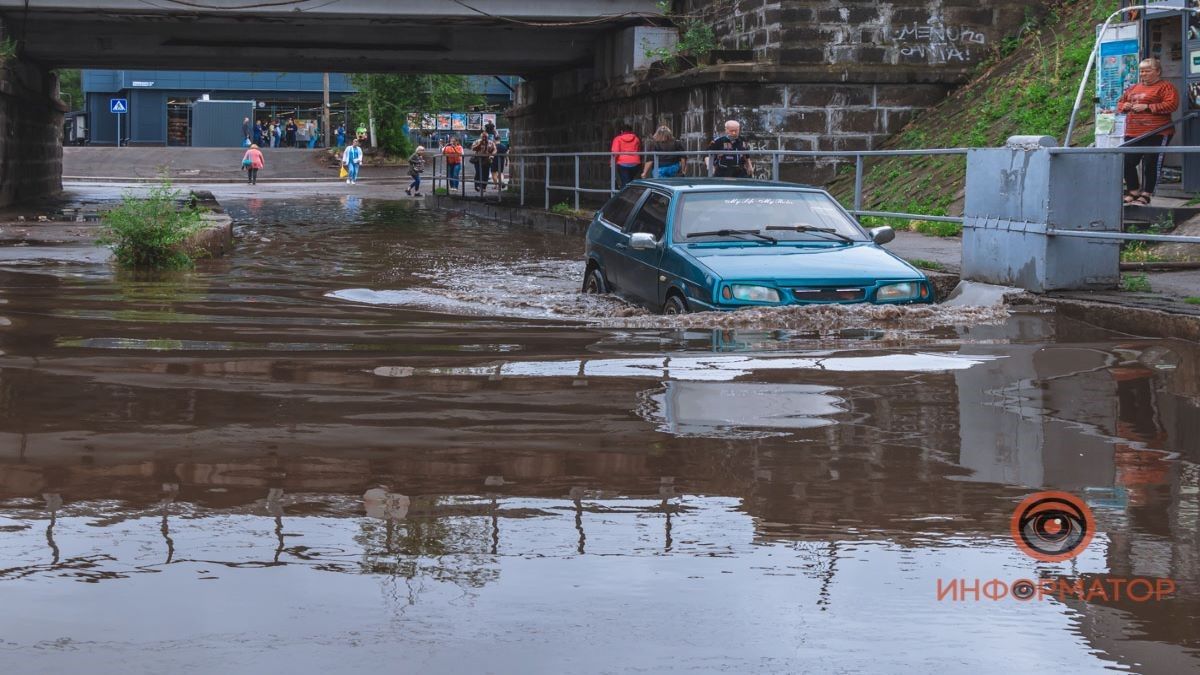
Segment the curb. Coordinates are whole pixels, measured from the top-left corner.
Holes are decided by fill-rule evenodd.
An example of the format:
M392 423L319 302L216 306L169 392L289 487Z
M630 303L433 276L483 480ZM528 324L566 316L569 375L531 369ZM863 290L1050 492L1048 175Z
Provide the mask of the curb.
M80 183L159 183L162 178L130 177L106 177L62 176L63 182ZM246 184L246 179L212 178L169 178L174 185L195 184ZM258 183L279 183L283 184L300 182L311 183L345 184L345 180L336 178L261 178ZM389 183L401 183L408 179L398 178L381 178L370 180L372 184Z

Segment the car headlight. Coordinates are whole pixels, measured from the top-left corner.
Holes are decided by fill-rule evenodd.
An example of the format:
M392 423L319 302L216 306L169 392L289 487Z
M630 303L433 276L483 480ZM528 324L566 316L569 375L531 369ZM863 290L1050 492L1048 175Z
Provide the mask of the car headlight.
M755 285L734 284L723 289L722 296L726 299L735 299L743 301L762 302L771 302L778 303L780 299L778 290L773 288Z
M916 282L904 282L885 285L880 287L876 295L876 301L889 301L912 300L922 296L922 292L923 284Z

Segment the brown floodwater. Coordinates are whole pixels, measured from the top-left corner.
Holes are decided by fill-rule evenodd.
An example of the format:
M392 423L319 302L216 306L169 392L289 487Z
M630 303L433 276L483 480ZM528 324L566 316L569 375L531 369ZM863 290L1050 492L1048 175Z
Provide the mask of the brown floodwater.
M236 253L186 273L137 277L95 262L0 266L0 662L4 673L414 672L493 673L1098 672L1181 673L1200 669L1200 349L1195 344L1112 334L1039 308L812 309L666 320L609 299L579 296L581 241L350 196L339 199L247 200L226 204L239 223ZM1072 562L1039 562L1018 550L1008 521L1021 499L1043 488L1070 491L1095 512L1096 537ZM938 580L1038 579L1057 575L1171 578L1177 592L1153 601L937 597Z

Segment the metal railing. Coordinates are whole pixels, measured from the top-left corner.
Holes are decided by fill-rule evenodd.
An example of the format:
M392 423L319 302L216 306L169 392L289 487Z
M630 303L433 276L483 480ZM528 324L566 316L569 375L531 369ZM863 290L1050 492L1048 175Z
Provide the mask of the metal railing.
M502 176L503 185L512 191L511 197L522 207L529 203L527 186L531 183L541 188L544 209L551 210L554 193L570 193L574 210L579 211L583 195L602 195L606 198L619 190L615 157L620 154L647 157L652 166L651 176L659 167L660 155L687 157L688 170L681 177L701 177L709 175L703 159L714 156L712 151L652 152L511 153L505 156L507 179ZM902 157L966 156L972 148L940 148L935 149L844 151L751 150L735 153L746 157L757 166L751 177L770 180L780 180L781 166L785 161L809 160L820 163L845 163L852 158L855 169L852 207L846 210L856 217L874 217L964 224L964 217L863 209L863 198L866 160L873 158ZM1200 237L1138 233L1068 230L1050 227L1046 231L1047 236L1136 241L1191 243L1200 244ZM1200 146L1072 148L1046 148L1050 154L1109 154L1115 156L1129 154L1200 154ZM467 182L476 183L475 178L467 176L471 155L464 155L458 185L451 189L451 178L447 175L444 156L434 154L433 173L424 177L431 180L435 191L439 184L466 197ZM494 202L503 203L506 194L489 175L482 182L486 187L478 196L489 200L495 187ZM559 176L566 175L571 183L554 182L556 168ZM540 173L536 180L530 180L533 167Z
M544 209L551 209L554 194L569 193L575 211L580 210L581 198L587 195L602 195L606 199L620 190L615 156L634 155L645 158L637 173L639 177L646 163L651 163L651 176L658 171L662 156L686 157L687 171L679 177L703 177L709 175L703 159L714 156L713 151L649 152L508 153L505 157L508 179L500 178L513 192L513 196L522 207L528 205L528 184L536 185L541 190ZM901 157L966 156L968 148L942 149L843 151L752 150L724 153L744 156L756 166L750 178L781 180L781 165L806 160L822 164L854 162L855 171L852 214L856 216L962 223L962 217L867 210L862 208L866 160L870 158ZM464 154L458 185L448 174L444 155L433 154L433 172L422 177L431 181L436 192L440 185L450 193L468 194L464 180L472 155ZM494 202L503 203L505 191L489 177L484 192L475 191L482 200L492 197L491 189L495 187ZM561 177L567 177L569 184L561 181Z

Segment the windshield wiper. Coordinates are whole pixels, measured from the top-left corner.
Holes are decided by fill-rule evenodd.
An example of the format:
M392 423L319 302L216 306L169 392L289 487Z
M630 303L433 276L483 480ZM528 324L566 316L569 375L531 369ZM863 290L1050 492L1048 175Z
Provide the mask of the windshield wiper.
M763 234L758 230L721 229L720 230L687 233L686 238L706 236L716 236L751 235L772 244L776 244L778 240L776 238Z
M832 235L845 242L853 244L858 242L858 241L840 233L836 229L828 227L822 227L800 224L802 225L778 226L766 226L766 230L805 232L827 234Z

